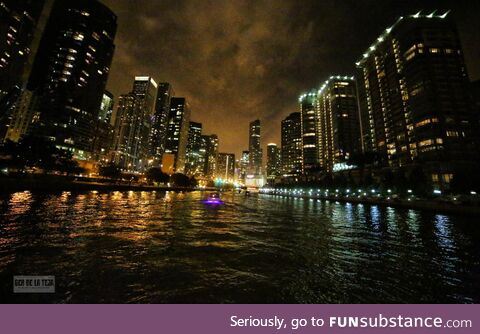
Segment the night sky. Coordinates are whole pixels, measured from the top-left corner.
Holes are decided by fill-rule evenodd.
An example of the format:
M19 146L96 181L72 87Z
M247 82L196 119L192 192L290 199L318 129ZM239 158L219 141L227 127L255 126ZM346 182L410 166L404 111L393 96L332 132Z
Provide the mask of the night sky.
M459 29L465 53L469 75L472 80L480 79L480 0L428 1L386 0L185 0L103 0L118 16L119 27L116 39L116 51L107 88L116 95L130 92L134 75L151 75L159 82L166 81L172 83L177 96L186 96L192 108L192 121L202 122L205 134L215 133L219 135L221 152L239 153L248 148L248 123L259 117L262 121L262 145L272 142L280 144L280 121L290 113L298 110L297 99L300 94L319 85L332 74L353 75L355 62L377 37L400 16L413 14L422 9L429 13L438 7L440 15L450 8Z

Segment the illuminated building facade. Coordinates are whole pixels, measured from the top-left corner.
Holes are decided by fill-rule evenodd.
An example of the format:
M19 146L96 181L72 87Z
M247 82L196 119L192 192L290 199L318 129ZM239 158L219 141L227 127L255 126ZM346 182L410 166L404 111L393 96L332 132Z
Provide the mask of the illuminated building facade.
M283 175L290 175L292 176L302 174L302 137L301 116L300 112L294 112L281 121L281 167Z
M364 141L366 151L374 151L381 156L381 164L392 167L398 167L418 162L429 168L434 184L448 185L457 167L471 160L474 153L473 116L468 94L468 79L463 54L455 24L447 16L448 12L442 15L418 13L407 17L401 17L392 27L388 28L366 52L357 64L363 75L362 97L365 101L362 105L362 125L365 134Z
M250 123L249 134L249 153L250 151L249 160L249 174L256 175L262 175L262 161L263 151L261 147L261 124L260 120L256 120Z
M217 162L218 151L219 141L217 135L213 134L211 135L206 135L202 136L205 144L205 159L204 172L204 176L208 178L214 178L217 167L216 168Z
M216 172L215 174L216 178L221 179L225 181L233 182L235 177L235 155L227 153L218 153L217 159Z
M23 115L28 111L31 94L20 96L28 77L32 60L35 55L35 48L33 44L34 40L39 38L37 31L40 30L38 26L45 1L39 0L4 0L0 2L0 142L7 136L7 131L11 129L8 139L18 139L24 132L20 134L19 131L25 131L22 127L22 120L17 117L13 120L16 115L15 109L21 109ZM13 130L14 125L18 126Z
M102 98L108 77L115 46L114 42L117 26L117 18L112 11L98 1L92 0L78 0L76 1L55 1L34 61L27 88L36 95L34 111L39 117L33 116L35 122L33 129L36 134L48 137L59 147L70 150L77 159L90 159L93 145L95 127Z
M136 116L137 106L136 96L132 93L121 95L118 99L118 104L115 112L114 123L114 132L111 155L111 161L122 167L124 169L132 170L133 167L132 163L133 159L131 146L134 140L133 120Z
M316 114L316 102L317 92L310 92L312 93L305 94L300 97L301 128L302 138L302 169L303 173L307 173L311 170L315 169L319 166L318 145L317 121Z
M168 126L168 120L170 109L170 104L172 96L174 96L174 92L171 83L163 82L158 84L158 89L154 115L152 123L152 128L149 141L150 153L150 159L153 159L153 165L158 167L161 163L163 153L165 152L165 148Z
M267 145L267 167L266 165L267 179L270 180L274 180L276 177L281 175L281 157L280 150L276 144L272 143L271 143Z
M322 86L318 92L316 109L317 113L318 152L320 167L325 171L332 172L335 164L339 164L347 162L353 155L361 152L361 136L356 84L353 77L331 76Z
M157 89L157 85L153 78L146 76L137 76L134 81L132 93L120 95L118 105L113 122L114 124L114 136L112 148L112 160L122 168L129 171L143 171L152 166L152 161L149 156L149 137L152 127L152 121Z
M205 158L205 146L206 144L202 135L202 124L195 122L190 122L186 153L185 172L187 175L202 176L204 172Z
M113 138L113 127L112 120L114 104L114 97L110 92L106 91L103 95L102 100L95 127L95 134L92 151L94 160L98 161L102 160L106 157L110 150Z
M240 168L239 174L240 180L244 181L248 173L249 167L249 160L250 152L248 151L243 151L242 154L239 164L239 170Z
M173 97L171 99L166 142L165 153L176 155L175 164L175 172L184 172L185 168L186 149L187 145L189 129L190 115L191 113L190 108L185 98L181 97Z

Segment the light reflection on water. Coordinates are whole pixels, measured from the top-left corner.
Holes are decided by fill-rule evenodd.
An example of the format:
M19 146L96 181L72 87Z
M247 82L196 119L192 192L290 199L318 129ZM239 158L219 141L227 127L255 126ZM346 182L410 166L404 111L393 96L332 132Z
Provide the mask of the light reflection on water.
M79 193L67 192L52 194L16 193L0 197L0 293L2 302L130 302L161 303L166 302L311 303L480 302L479 280L480 233L474 218L439 215L430 213L357 204L262 196L223 195L224 206L203 205L201 193L149 192L116 192L104 193L92 191ZM12 295L12 275L56 275L57 293L53 295Z

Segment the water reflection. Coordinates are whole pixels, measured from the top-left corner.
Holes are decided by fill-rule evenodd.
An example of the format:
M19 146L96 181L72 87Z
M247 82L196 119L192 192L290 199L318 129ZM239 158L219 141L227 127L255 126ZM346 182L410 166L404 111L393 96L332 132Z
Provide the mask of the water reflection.
M93 191L82 193L65 192L49 194L16 193L2 197L0 232L0 294L3 300L13 302L163 302L313 303L338 302L386 303L401 302L480 302L479 279L480 232L473 219L359 204L305 200L293 198L254 196L247 197L232 193L223 194L224 205L214 207L203 205L201 193L149 192L118 192L102 193ZM12 295L11 290L12 274L26 274L56 275L57 291L56 295Z

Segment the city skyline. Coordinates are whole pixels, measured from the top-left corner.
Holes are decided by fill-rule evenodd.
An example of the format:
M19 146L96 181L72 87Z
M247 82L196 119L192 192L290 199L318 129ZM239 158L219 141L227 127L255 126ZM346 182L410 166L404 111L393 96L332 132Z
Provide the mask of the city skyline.
M423 1L419 3L399 4L389 0L380 4L367 1L360 3L343 2L334 6L329 1L320 3L306 2L298 4L287 1L280 4L265 1L252 4L254 15L247 17L247 8L232 2L213 3L188 1L173 3L167 2L138 2L134 5L126 1L108 1L103 1L119 16L119 28L116 41L117 47L107 88L117 96L127 90L130 77L147 73L159 81L171 82L176 89L178 96L186 96L189 100L195 120L204 124L205 133L216 133L220 139L220 151L232 152L239 156L248 146L248 124L252 119L268 120L262 131L262 147L265 151L267 142L280 143L280 121L291 113L299 110L296 102L298 95L320 85L333 73L353 73L357 59L378 35L400 16L413 14L422 8L426 14L437 8L439 13L452 9L450 16L457 22L471 80L478 79L480 75L480 66L477 59L478 48L473 42L479 26L474 14L479 5L465 1ZM181 16L196 12L195 18L179 26L180 20L172 15ZM210 27L207 23L211 15L226 17ZM263 43L273 50L264 55L258 53ZM236 28L227 26L226 20L232 18L240 25ZM259 14L272 11L276 14L270 18ZM286 25L284 34L277 34L280 25ZM181 46L174 55L172 51L176 45ZM299 52L299 48L305 48L307 56ZM235 63L245 57L246 64ZM362 34L357 33L358 26L362 26ZM316 12L326 13L317 18ZM286 38L296 43L285 43ZM247 71L239 71L243 68L253 68ZM293 11L296 17L291 19ZM249 47L251 54L246 53Z
M474 220L480 216L480 78L478 50L479 6L455 1L436 1L437 11L425 9L433 0L397 4L389 0L298 1L137 0L0 0L0 219L0 295L12 303L252 303L285 304L466 303L479 302L480 230ZM424 10L415 9L420 2Z

